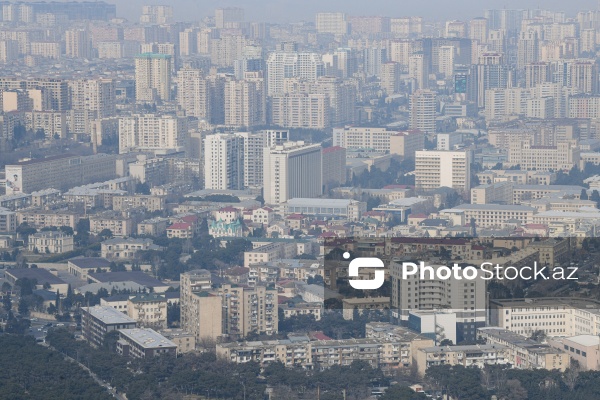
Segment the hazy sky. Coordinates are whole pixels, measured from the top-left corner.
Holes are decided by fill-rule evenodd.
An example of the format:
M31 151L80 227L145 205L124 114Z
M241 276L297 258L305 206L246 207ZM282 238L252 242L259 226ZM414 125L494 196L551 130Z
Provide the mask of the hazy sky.
M117 4L117 14L132 20L137 20L141 12L141 5L146 4L169 4L173 6L177 20L198 20L207 15L212 15L214 9L219 7L236 6L244 8L246 12L246 19L256 21L281 21L290 22L302 20L313 20L316 12L342 11L354 15L378 15L395 16L418 15L431 19L465 19L477 16L482 16L485 9L492 8L536 8L541 7L558 11L565 11L568 15L572 15L581 10L595 9L599 1L591 0L465 0L450 0L446 1L436 0L162 0L105 0L111 3Z

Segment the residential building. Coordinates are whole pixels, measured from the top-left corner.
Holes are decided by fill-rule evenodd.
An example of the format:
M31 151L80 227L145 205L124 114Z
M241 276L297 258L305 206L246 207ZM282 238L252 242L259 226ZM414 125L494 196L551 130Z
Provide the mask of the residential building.
M127 302L127 315L136 321L139 327L153 328L156 329L162 329L167 327L167 300L164 294L149 293L147 294L138 294L134 296L130 296Z
M177 351L177 345L152 329L146 328L134 328L130 329L119 329L119 339L116 344L117 352L121 355L136 358L148 358L165 355L175 356Z
M429 90L418 90L410 96L410 125L411 129L419 130L428 134L432 134L436 132L436 125L435 121L436 115L436 93Z
M101 257L108 259L119 260L131 260L135 259L138 251L157 250L162 249L158 246L155 246L152 239L146 238L113 238L103 241L101 244Z
M179 150L183 149L187 139L187 119L170 115L160 115L146 114L144 115L134 115L127 117L119 118L119 153L127 153L133 151L166 150L168 149Z
M416 355L415 359L418 371L421 375L425 374L427 369L432 366L447 365L453 366L457 365L461 365L465 367L474 367L483 368L489 365L506 365L508 362L506 353L507 347L500 345L481 345L448 346L437 346L419 349Z
M128 329L132 329L136 327L136 321L119 311L110 306L95 306L91 307L81 307L81 316L82 334L84 338L91 345L95 347L99 347L103 345L106 334L117 330Z
M36 233L28 237L28 247L29 251L42 253L53 254L69 252L74 250L73 236L65 234L60 231L46 231Z
M232 134L215 134L211 135L207 135L204 140L204 180L206 189L218 189L222 190L233 189L235 190L242 189L244 185L244 139L240 136Z
M141 102L155 102L159 100L166 101L170 100L171 96L171 81L172 57L166 54L150 53L144 53L137 56L135 60L136 94L136 101Z

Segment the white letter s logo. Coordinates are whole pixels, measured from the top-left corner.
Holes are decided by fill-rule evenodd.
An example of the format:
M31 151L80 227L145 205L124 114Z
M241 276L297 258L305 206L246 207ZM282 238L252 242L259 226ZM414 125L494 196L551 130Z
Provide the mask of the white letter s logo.
M380 268L374 272L374 279L370 280L360 280L350 279L349 282L352 287L356 289L362 290L379 289L383 284L385 275L383 270L385 266L382 260L378 258L368 257L364 257L360 258L356 258L350 262L348 273L350 277L359 277L359 268Z

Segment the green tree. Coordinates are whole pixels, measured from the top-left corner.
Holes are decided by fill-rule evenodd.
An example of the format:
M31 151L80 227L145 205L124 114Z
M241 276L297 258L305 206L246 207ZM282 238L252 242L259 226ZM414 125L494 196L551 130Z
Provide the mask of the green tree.
M386 390L383 396L378 399L383 400L426 400L427 396L423 393L419 393L414 391L406 386L397 385L393 385Z

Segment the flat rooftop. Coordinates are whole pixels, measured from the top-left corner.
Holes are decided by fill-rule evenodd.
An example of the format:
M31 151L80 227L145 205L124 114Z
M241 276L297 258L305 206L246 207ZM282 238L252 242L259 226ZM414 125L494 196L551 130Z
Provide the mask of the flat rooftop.
M145 349L166 348L176 348L177 346L175 343L153 330L148 328L135 328L133 329L123 329L119 330L120 334L126 337L139 345Z
M22 279L26 278L31 280L35 279L38 285L42 285L45 283L52 284L66 284L63 280L54 275L47 270L42 268L15 268L6 270L5 274L12 276L15 280Z
M115 309L111 306L96 306L92 307L85 307L81 309L86 311L93 317L99 320L103 323L108 325L121 324L125 324L136 323L136 321L125 314Z

